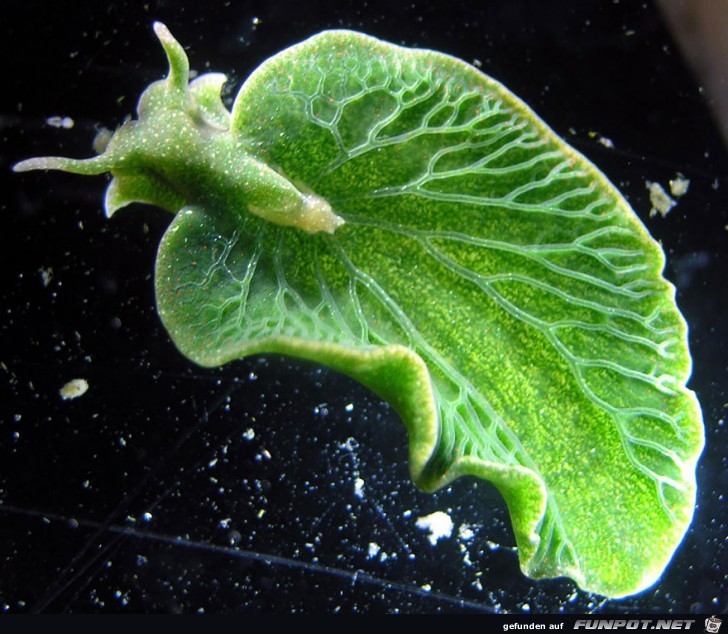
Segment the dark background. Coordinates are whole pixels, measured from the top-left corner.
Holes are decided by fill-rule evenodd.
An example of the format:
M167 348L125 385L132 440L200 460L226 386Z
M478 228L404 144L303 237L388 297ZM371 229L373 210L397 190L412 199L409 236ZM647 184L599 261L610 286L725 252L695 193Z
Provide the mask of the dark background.
M464 2L242 1L55 2L4 0L0 30L1 103L0 208L0 612L493 612L728 612L728 477L726 409L726 270L728 210L728 160L697 80L689 74L656 9L649 2L520 0ZM114 127L133 112L139 92L165 72L164 56L150 29L153 20L163 20L188 51L193 69L229 74L231 99L246 76L268 56L325 28L354 28L396 43L437 49L473 62L519 95L564 138L596 163L624 193L668 255L666 274L678 287L678 302L687 319L695 365L692 383L704 406L707 446L698 470L699 494L694 523L664 576L652 589L626 600L610 601L578 591L568 579L534 582L520 574L505 505L489 484L463 479L435 495L421 494L408 480L405 428L386 405L346 378L314 365L272 357L246 359L217 370L198 369L177 352L156 316L153 291L155 249L171 216L157 209L135 205L107 221L101 209L105 180L54 173L13 174L9 168L18 159L45 154L91 156L91 142L99 126ZM650 218L645 179L666 184L678 171L691 180L689 192L666 218ZM414 521L436 510L448 510L456 526L453 537L432 546ZM58 389L74 377L87 379L91 389L78 400L62 401ZM56 129L45 122L53 115L72 117L73 129ZM457 536L461 524L473 529L472 541ZM364 480L362 496L355 495L356 479ZM598 142L603 135L615 144L612 150ZM381 549L370 557L370 542Z

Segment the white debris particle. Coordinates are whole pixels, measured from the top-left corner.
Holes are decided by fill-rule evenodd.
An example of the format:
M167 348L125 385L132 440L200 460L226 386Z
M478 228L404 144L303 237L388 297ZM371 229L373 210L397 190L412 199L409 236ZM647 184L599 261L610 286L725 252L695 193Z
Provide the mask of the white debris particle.
M463 564L467 566L473 566L471 558L470 560L470 555L468 550L464 543L460 543L459 548L463 558Z
M360 478L356 478L354 482L354 493L357 498L363 499L364 495L364 480Z
M63 400L68 400L77 398L85 394L89 387L88 382L84 379L73 379L65 384L59 391L60 395Z
M313 407L313 412L315 415L319 415L325 418L329 415L328 403L323 402Z
M354 437L349 437L344 443L340 443L339 446L341 449L350 452L354 452L359 446L358 442Z
M651 218L659 213L664 218L675 205L677 204L675 200L670 197L659 183L648 181L646 181L646 186L649 191L650 196L650 200L652 207L649 214Z
M431 584L423 584L421 587L422 590L426 592L430 592L432 588Z
M598 132L594 131L589 131L588 136L592 139L596 139L598 143L605 147L605 148L612 149L614 148L614 144L612 140L602 135Z
M244 439L249 441L254 439L255 435L254 429L250 428L249 428L244 431L242 435Z
M530 606L528 603L524 603L521 607L521 609L525 612L530 612Z
M473 65L478 68L481 68L482 66L482 62L480 59L476 58L474 58L473 61Z
M47 268L40 268L39 273L44 287L48 287L53 275L53 270L51 266Z
M606 137L602 136L600 136L598 140L598 144L599 143L603 146L609 149L613 149L614 148L614 144L612 140Z
M69 117L52 116L46 119L46 123L52 127L59 128L70 129L74 127L75 123L73 119Z
M458 530L458 534L461 540L466 541L471 541L475 536L473 529L469 525L464 523L460 525Z
M265 459L265 460L269 460L271 459L271 455L270 453L267 449L263 449L260 453L255 456L255 460L259 462L260 462Z
M346 407L344 408L346 412L352 412L354 409L354 407L353 403L350 403L344 406Z
M417 528L430 531L429 539L433 547L442 537L451 537L453 526L453 521L447 513L441 511L437 511L429 515L417 519L416 524Z
M380 551L381 550L379 545L371 541L368 545L367 558L372 559L377 556Z
M690 180L685 178L681 173L677 173L674 179L671 179L669 182L670 191L672 195L676 197L680 197L687 193L690 184Z

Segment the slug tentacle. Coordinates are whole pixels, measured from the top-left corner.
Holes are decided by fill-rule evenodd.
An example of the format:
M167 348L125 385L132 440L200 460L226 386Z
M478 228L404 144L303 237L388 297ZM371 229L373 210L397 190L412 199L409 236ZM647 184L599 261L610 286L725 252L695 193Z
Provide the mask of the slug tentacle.
M153 29L164 49L169 63L169 74L166 81L170 89L175 89L181 92L186 91L189 81L189 62L183 48L172 35L168 28L162 22L154 22Z
M24 172L36 170L57 170L84 175L97 175L105 173L111 169L111 162L108 156L100 155L99 156L87 159L74 159L54 156L48 157L37 157L28 159L21 161L14 165L12 169L16 172Z

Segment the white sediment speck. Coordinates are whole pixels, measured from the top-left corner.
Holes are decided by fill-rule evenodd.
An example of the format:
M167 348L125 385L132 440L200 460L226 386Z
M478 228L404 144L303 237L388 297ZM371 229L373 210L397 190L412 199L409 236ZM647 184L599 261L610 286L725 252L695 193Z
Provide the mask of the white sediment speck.
M52 266L47 268L39 268L39 272L44 287L48 287L52 279L53 273Z
M451 536L453 528L453 521L447 513L441 511L437 511L429 515L417 518L416 527L430 532L429 539L433 546L442 538L446 538Z
M59 128L70 129L74 127L75 123L73 119L69 117L52 116L46 119L47 124L53 127Z
M475 533L469 525L464 523L460 525L458 530L458 534L461 540L466 541L470 541L475 538Z
M354 493L357 498L363 499L364 495L364 480L360 478L356 478L354 482Z
M613 141L607 137L601 136L598 139L598 143L599 143L603 146L609 149L613 149L615 147Z
M68 400L77 398L85 394L89 387L88 382L84 379L73 379L65 384L59 391L60 395L63 400Z

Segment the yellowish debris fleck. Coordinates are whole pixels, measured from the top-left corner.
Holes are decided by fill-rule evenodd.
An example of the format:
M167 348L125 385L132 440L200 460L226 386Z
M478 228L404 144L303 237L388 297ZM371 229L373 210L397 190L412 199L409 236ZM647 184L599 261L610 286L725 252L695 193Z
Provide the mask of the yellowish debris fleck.
M94 151L98 154L104 153L113 135L113 131L105 127L101 127L98 131L93 141L93 147Z
M671 179L669 182L670 191L672 196L679 197L683 196L688 190L690 184L690 180L685 178L681 173L677 173L674 179Z
M650 211L650 217L653 217L659 213L663 217L665 217L673 207L677 204L675 200L670 197L659 183L648 181L646 181L646 186L649 191L650 200L652 207Z
M77 398L85 394L89 387L88 382L84 379L73 379L65 384L60 390L60 395L63 400L68 400Z

